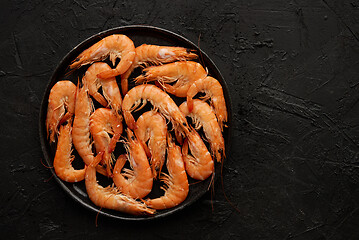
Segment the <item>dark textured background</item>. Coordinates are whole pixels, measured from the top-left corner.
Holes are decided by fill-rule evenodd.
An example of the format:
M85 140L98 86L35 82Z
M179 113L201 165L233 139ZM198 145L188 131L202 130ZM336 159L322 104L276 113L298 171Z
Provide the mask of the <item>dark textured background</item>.
M0 101L1 105L0 124L1 179L0 184L0 231L3 237L33 239L67 239L124 237L129 238L183 239L187 238L214 239L359 239L359 154L359 2L355 0L290 0L286 1L274 0L229 1L222 3L207 1L188 2L180 1L24 1L0 2ZM218 66L228 84L233 104L233 144L230 157L226 160L224 168L224 187L229 199L242 211L238 214L224 199L219 180L215 185L215 197L207 194L192 206L168 218L151 222L129 223L100 216L96 227L95 214L82 207L67 195L51 177L50 171L41 165L42 154L38 134L38 117L41 98L51 75L58 63L69 50L91 35L110 28L134 24L154 25L176 32L197 43L200 35L200 46Z

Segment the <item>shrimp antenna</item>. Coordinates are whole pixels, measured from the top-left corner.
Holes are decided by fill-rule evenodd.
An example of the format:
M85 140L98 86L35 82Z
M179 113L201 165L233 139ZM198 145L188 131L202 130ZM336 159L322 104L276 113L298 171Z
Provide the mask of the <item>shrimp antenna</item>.
M214 210L213 199L215 194L214 185L214 180L215 172L213 172L210 182L209 188L211 189L211 206L213 212Z
M71 74L72 76L72 74L76 69L77 71L77 68L73 68L71 69L70 67L70 70L68 66L67 69L69 69L65 74L65 76L66 78L70 76Z
M97 212L95 220L95 226L98 227L98 218L99 214L103 207L102 208L101 206Z
M44 167L50 169L55 167L52 166L47 166L47 165L43 163L43 159L41 157L40 160L41 163Z
M198 180L200 181L192 182L194 183L189 183L190 186L195 185L202 182L203 181Z
M48 179L44 180L45 183L49 182L55 175L53 173Z

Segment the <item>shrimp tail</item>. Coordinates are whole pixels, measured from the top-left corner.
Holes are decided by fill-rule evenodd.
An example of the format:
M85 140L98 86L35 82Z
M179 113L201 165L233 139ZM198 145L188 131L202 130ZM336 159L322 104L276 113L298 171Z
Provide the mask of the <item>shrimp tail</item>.
M150 158L151 158L152 155L149 149L149 148L145 142L140 139L142 138L138 137L137 133L136 135L137 131L136 130L134 133L136 137L142 146L145 151L147 157Z
M61 125L67 121L72 121L73 114L68 112L62 117L62 118L59 123L59 125Z
M105 160L105 163L107 176L111 177L112 175L112 161L111 154L109 152L105 152L104 155L103 159Z
M102 151L103 152L99 152L94 159L90 165L91 167L95 167L101 162L103 158L104 152Z
M102 79L106 79L114 77L123 73L119 73L116 69L111 69L113 70L108 70L100 73L96 75L98 76L97 77L101 78Z
M105 99L100 93L97 92L93 94L93 96L97 102L99 102L102 106L107 107L108 105L108 103Z
M179 132L181 131L175 130L175 135L176 139L181 146L183 143L183 137L181 133Z
M186 139L188 138L184 139L182 147L182 153L184 156L188 155L188 139Z
M121 75L121 88L123 95L126 95L128 91L128 80L127 78L123 78Z
M111 139L111 140L108 147L108 152L111 153L115 150L116 145L121 136L121 133L115 133Z
M108 175L107 171L103 166L99 165L96 166L96 171L102 175L108 177ZM101 162L102 160L102 156L100 160Z
M193 110L193 98L187 95L187 103L188 111L191 113Z
M174 86L173 88L173 86L169 84L163 83L162 86L165 91L169 93L174 95L176 94L176 90Z
M121 154L118 158L115 165L114 170L114 176L120 173L124 166L127 160L127 155L125 154Z
M123 114L126 120L126 122L128 126L131 130L133 130L137 128L137 125L135 120L132 114L128 111L123 111Z

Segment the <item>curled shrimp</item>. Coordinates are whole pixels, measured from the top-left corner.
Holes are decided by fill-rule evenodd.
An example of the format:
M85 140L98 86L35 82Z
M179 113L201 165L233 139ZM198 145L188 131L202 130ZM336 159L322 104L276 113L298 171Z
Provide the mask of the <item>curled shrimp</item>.
M96 177L96 168L97 164L101 161L103 153L99 153L91 164L86 168L85 182L87 193L91 201L97 206L109 209L111 209L134 215L153 215L155 212L155 210L148 208L144 203L136 201L136 200L128 196L121 194L116 188L108 186L109 187L103 187L98 184Z
M99 108L94 111L90 117L90 131L93 138L94 143L97 153L104 151L103 162L106 166L107 173L110 177L111 173L112 161L111 154L115 148L116 144L121 136L123 130L122 123L122 119L119 115L115 114L112 110L104 108ZM112 138L108 135L111 134Z
M165 187L161 187L165 192L164 196L158 198L145 200L145 203L150 207L156 209L165 209L174 207L183 202L186 198L188 194L189 190L189 186L187 177L182 156L181 152L181 148L174 143L170 135L168 138L168 153L166 165L168 170L169 174L162 173L161 180L165 183Z
M167 127L165 119L158 113L153 111L149 111L142 114L138 119L136 123L137 127L135 130L135 134L139 141L141 141L145 149L147 147L146 143L148 140L148 152L151 157L150 161L153 175L156 179L157 173L160 173L165 160L166 149L167 145L166 141Z
M90 165L94 158L94 155L92 151L92 146L90 136L90 116L93 111L93 106L91 98L88 95L88 91L85 87L79 88L78 86L77 91L75 110L75 116L73 124L72 135L73 143L75 148L86 165ZM96 167L100 173L107 176L106 170L101 166Z
M183 159L185 163L185 168L188 175L193 178L197 180L204 180L208 178L214 171L214 162L206 146L200 136L195 130L196 129L191 129L191 131L187 133L187 137L184 142L182 149ZM188 147L190 150L192 155L188 155Z
M201 98L204 100L210 99L210 102L213 107L215 113L217 117L220 128L223 130L223 122L227 122L227 114L226 103L224 98L223 91L222 87L218 80L212 77L208 76L206 78L200 79L194 82L189 89L187 93L187 103L189 112L192 112L193 108L193 97L199 92L205 92L205 96Z
M91 65L87 70L82 80L84 86L88 88L89 94L95 98L99 103L105 107L109 105L118 113L121 109L122 99L118 85L115 77L110 78L106 79L102 79L96 76L98 73L106 71L111 70L111 67L106 63L102 62L98 62ZM97 91L102 85L103 96Z
M149 163L145 152L143 148L141 143L136 139L131 130L127 129L128 139L128 143L125 144L125 148L127 149L128 153L128 158L126 155L122 155L117 159L113 173L113 180L118 189L123 193L133 198L143 198L151 192L153 183L153 177ZM120 173L126 161L128 159L133 170L127 169L123 169L125 173Z
M114 77L123 73L130 67L134 59L135 55L135 47L132 40L126 36L121 34L115 34L104 38L89 48L85 50L74 60L70 66L71 69L79 67L85 65L90 64L97 61L101 61L105 59L109 56L111 61L114 66L117 58L121 58L121 60L118 64L115 69L107 70L98 74L98 78L109 78Z
M58 126L62 120L63 122L70 118L74 114L76 93L76 85L71 82L72 81L65 80L61 81L58 81L52 88L50 92L48 103L47 115L46 122L47 135L51 143L55 141L55 134L58 134ZM67 112L65 115L65 110Z
M207 103L201 100L195 99L193 101L193 108L192 112L189 112L187 102L182 103L179 108L183 112L184 116L189 116L192 120L195 125L196 131L202 127L207 140L209 142L212 154L213 154L219 163L225 155L225 145L224 140L221 129L218 123L217 119L213 110Z
M133 88L125 95L122 106L122 110L126 123L130 129L136 129L137 127L135 120L131 112L135 110L140 104L143 99L143 104L141 108L149 101L153 105L155 109L159 111L163 116L171 121L175 129L181 132L185 132L188 131L188 124L186 119L181 112L176 104L168 94L157 87L153 85L146 84L144 85L140 85Z
M159 66L152 66L144 69L145 74L139 76L134 80L138 84L157 80L162 86L165 91L170 93L178 97L186 97L188 89L195 81L206 77L207 73L205 69L199 63L191 61L180 61L182 62L177 62L166 64ZM167 84L175 82L174 85Z
M189 50L185 48L181 47L177 47L161 46L143 44L135 49L136 53L133 63L130 67L125 73L121 75L121 82L122 94L126 94L128 90L128 79L134 69L142 65L148 66L149 64L154 65L159 65L159 64L172 62L180 60L188 60L197 58L197 55L193 53Z
M68 182L75 182L82 181L85 176L85 169L77 170L74 169L71 164L75 156L71 155L72 151L71 122L70 120L65 126L60 126L60 131L54 161L53 165L55 170L56 175L61 179Z

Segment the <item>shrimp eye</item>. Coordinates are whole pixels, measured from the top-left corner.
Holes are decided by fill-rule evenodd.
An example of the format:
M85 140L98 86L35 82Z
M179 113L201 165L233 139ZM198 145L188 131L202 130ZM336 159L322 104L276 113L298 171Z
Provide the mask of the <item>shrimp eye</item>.
M131 136L131 140L135 140L135 137L133 136Z

